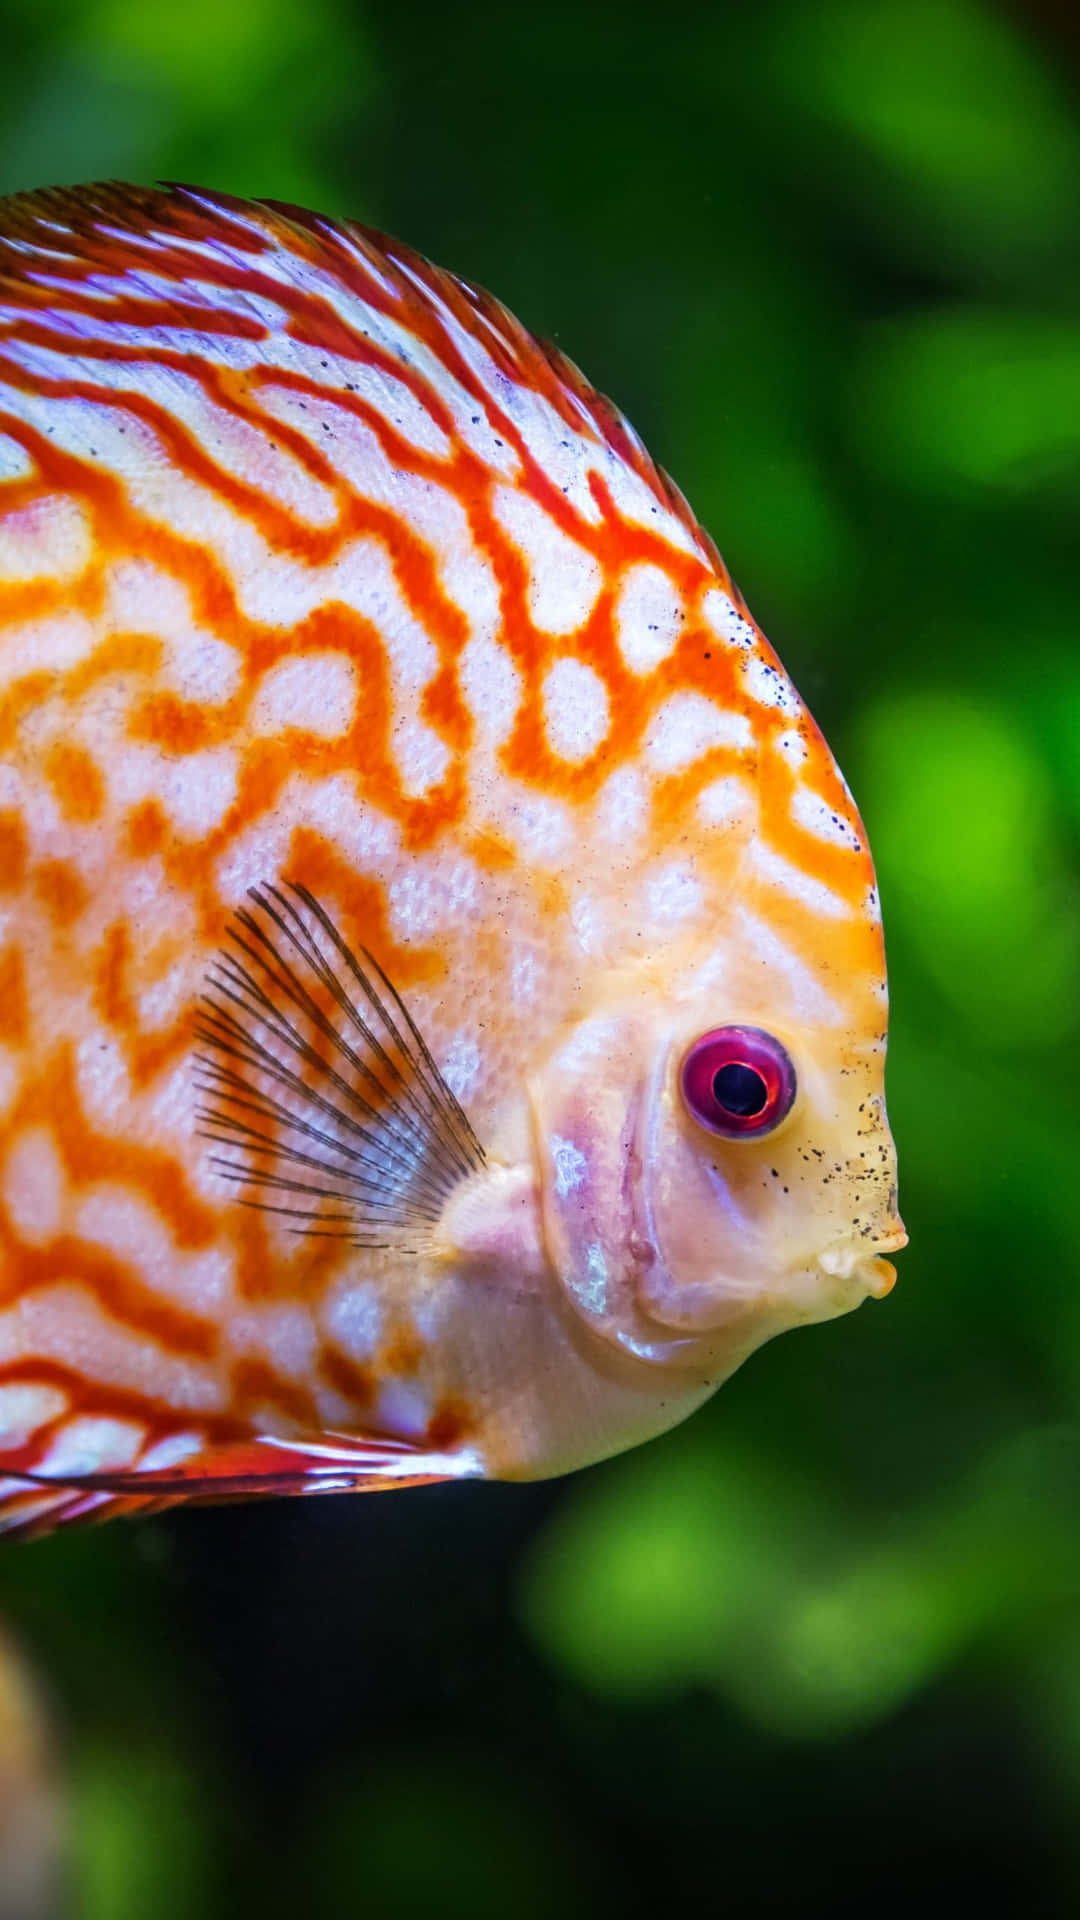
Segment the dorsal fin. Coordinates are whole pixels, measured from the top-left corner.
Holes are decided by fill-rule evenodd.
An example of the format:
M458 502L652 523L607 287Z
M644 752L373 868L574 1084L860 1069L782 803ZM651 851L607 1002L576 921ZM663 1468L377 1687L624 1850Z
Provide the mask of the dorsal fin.
M356 222L336 220L284 202L243 199L176 183L152 188L109 181L0 197L0 343L28 317L61 330L68 315L67 346L76 351L81 319L109 323L111 305L129 322L142 310L149 325L180 324L218 334L259 329L260 302L277 297L288 307L288 331L298 340L344 343L354 319L342 307L363 300L375 318L405 325L449 377L490 406L506 406L509 382L529 390L573 433L590 437L660 504L669 535L723 571L719 556L673 481L651 458L631 424L559 349L531 334L493 295L434 265L400 241ZM513 441L519 439L511 408L500 425ZM363 328L363 344L371 345L372 330Z

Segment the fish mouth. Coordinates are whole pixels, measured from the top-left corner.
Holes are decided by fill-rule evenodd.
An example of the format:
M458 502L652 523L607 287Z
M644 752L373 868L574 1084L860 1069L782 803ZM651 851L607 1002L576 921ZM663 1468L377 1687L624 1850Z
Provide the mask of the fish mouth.
M866 1293L875 1298L885 1298L895 1285L896 1271L892 1262L881 1256L899 1250L908 1243L908 1235L901 1224L896 1229L880 1238L871 1246L843 1243L827 1250L817 1257L817 1264L830 1278L856 1282Z

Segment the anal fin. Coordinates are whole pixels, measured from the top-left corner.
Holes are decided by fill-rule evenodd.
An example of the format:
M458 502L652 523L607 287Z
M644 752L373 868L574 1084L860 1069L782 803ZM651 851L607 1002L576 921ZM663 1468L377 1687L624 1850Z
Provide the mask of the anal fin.
M127 1514L145 1514L172 1506L220 1504L268 1497L385 1490L483 1475L481 1461L469 1450L443 1452L377 1436L320 1435L317 1439L282 1441L268 1435L238 1442L212 1444L168 1468L131 1469L66 1476L25 1471L0 1478L0 1536L33 1537L78 1524L91 1524Z

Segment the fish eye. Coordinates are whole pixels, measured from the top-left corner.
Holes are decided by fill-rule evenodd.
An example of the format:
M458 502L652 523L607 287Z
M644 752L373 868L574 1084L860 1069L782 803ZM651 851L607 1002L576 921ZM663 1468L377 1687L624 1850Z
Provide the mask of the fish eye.
M712 1133L731 1138L759 1137L772 1131L789 1113L796 1094L796 1074L788 1053L775 1037L758 1028L733 1026L711 1030L696 1040L685 1055L681 1070L681 1089L690 1116Z

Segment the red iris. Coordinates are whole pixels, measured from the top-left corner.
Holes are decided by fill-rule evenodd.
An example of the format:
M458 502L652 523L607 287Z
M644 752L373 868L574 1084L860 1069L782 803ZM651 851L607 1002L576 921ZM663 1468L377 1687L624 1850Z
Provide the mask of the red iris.
M773 1130L788 1113L796 1095L796 1076L791 1060L778 1040L758 1028L733 1026L708 1031L693 1044L682 1061L681 1078L683 1097L693 1118L710 1131L728 1137L758 1137Z

